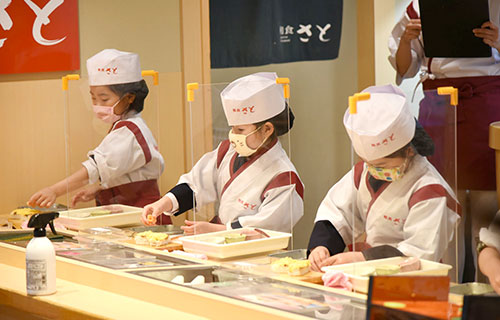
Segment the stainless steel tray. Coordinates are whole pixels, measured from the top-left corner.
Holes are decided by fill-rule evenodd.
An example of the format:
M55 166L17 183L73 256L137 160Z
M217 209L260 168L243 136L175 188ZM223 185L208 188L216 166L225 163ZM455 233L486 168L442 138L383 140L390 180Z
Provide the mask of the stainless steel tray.
M145 277L162 281L169 282L178 276L183 276L185 283L189 283L195 278L200 275L204 276L206 283L217 282L219 281L217 276L213 272L219 267L213 266L198 266L196 267L180 268L160 270L152 270L134 271L130 271L130 273L137 274Z
M476 282L469 282L471 283L466 283L455 285L450 287L450 293L452 293L462 295L491 295L489 294L495 295L494 289L488 284Z
M135 233L138 233L150 230L151 231L156 232L160 232L165 233L171 235L179 234L183 234L183 230L180 227L172 225L159 225L155 226L145 226L126 228L126 230L129 230Z
M297 249L293 250L290 250L282 252L267 255L271 258L271 262L279 259L289 257L293 259L299 260L303 260L307 259L307 249Z

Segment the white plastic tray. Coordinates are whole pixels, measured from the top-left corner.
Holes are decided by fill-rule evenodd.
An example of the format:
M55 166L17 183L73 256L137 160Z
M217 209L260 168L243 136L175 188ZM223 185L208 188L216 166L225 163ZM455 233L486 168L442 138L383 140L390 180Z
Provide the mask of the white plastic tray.
M358 276L366 271L367 267L374 267L384 265L397 265L408 257L394 257L392 258L378 259L361 262L323 267L322 271L326 272L330 270L335 270L344 272L348 277L353 286L354 290L359 292L366 293L368 292L369 281L369 277L365 276ZM421 263L421 269L416 271L402 272L394 275L394 276L425 275L429 275L444 276L448 275L448 271L452 268L452 266L422 259L420 259Z
M120 226L139 224L141 223L140 216L141 218L142 208L118 204L96 207L92 207L65 211L61 211L59 217L55 220L70 229L78 230L97 227ZM109 206L118 207L124 211L120 213L114 213L98 216L91 216L82 218L76 217L82 213L86 213L104 209Z
M190 236L179 238L183 245L184 251L194 253L201 253L210 257L222 259L245 255L253 254L282 249L287 247L291 235L292 234L262 229L260 229L270 236L269 238L264 238L239 242L228 244L217 244L208 242L202 240L232 233L240 233L243 229L252 230L254 228L242 228L238 229L235 229Z

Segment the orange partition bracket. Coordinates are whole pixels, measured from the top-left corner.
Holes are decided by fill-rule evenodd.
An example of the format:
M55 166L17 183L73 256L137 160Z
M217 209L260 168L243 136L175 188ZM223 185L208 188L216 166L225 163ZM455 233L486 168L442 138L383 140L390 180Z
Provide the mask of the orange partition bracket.
M348 103L349 101L349 110L350 114L356 114L357 112L357 102L362 100L366 100L370 99L370 93L368 92L365 92L361 93L357 93L352 96L349 96Z
M438 87L437 90L438 94L441 95L450 95L450 104L454 106L457 106L458 104L458 89L450 86L448 87Z
M283 85L284 93L284 97L287 99L291 98L290 97L290 89L289 85L290 81L289 78L277 78L276 81L277 84L281 84Z
M62 77L62 89L63 91L67 91L68 89L68 81L71 80L79 80L80 78L81 77L77 74L69 74L67 75Z
M489 147L495 150L495 164L496 178L497 186L500 186L500 121L496 122L490 123L489 130ZM500 188L497 188L497 200L500 207Z
M153 78L153 83L154 85L158 85L159 83L159 72L154 70L142 70L141 74L143 78L144 77L147 76L152 76Z
M199 88L199 84L197 83L188 83L187 86L187 100L190 102L194 101L194 90L198 90Z

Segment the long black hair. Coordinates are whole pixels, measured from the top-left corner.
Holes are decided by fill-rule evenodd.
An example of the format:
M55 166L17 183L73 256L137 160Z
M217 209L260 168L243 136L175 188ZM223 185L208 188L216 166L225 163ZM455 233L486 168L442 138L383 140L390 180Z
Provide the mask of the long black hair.
M424 129L420 123L415 119L416 123L415 132L414 136L410 142L406 146L385 157L388 158L393 158L402 157L402 158L406 157L406 153L408 148L414 148L418 154L424 156L428 156L433 155L435 147L432 139Z
M129 93L134 95L135 97L134 101L130 105L127 111L134 110L139 113L144 109L144 101L148 94L149 90L145 81L143 80L139 80L141 81L129 83L109 85L110 90L117 94L121 99L125 95Z

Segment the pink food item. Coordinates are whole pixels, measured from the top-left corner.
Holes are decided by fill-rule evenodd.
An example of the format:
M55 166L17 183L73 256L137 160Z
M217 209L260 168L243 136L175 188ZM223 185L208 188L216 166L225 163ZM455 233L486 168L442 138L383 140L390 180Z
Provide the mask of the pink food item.
M350 282L348 278L343 272L335 270L330 270L325 273L322 277L323 282L324 286L334 288L343 289L347 290L352 291L353 287L352 283Z
M251 240L260 239L264 237L262 234L254 230L244 229L239 233L243 234L247 235L246 236L245 240Z
M112 213L122 213L123 211L123 209L117 206L109 205L101 207L102 210L109 210L111 214Z
M420 270L421 268L421 262L419 258L414 257L410 257L399 263L401 273L402 272L406 272Z

